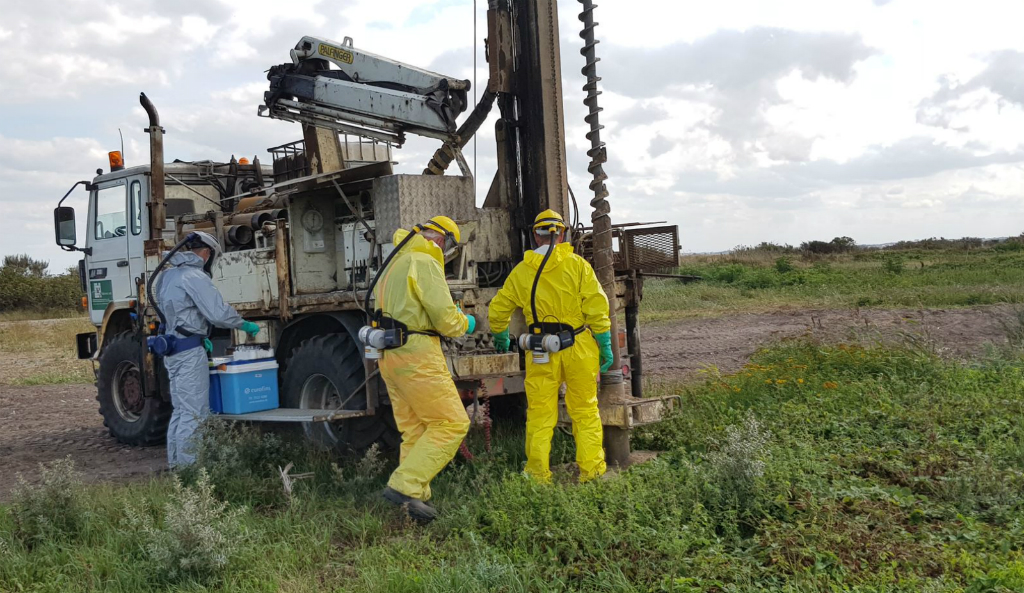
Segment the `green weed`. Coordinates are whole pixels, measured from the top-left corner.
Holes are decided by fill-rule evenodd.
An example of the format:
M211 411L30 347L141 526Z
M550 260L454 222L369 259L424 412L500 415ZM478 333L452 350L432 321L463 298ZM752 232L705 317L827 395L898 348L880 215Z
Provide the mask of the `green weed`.
M22 476L18 476L18 486L14 489L9 511L13 524L12 535L29 549L49 541L74 541L84 527L88 514L85 508L81 476L75 469L74 461L69 456L40 466L39 484L32 484Z
M560 467L574 459L573 439L556 430L553 450L554 484L541 485L520 476L524 460L521 424L495 424L492 451L484 454L479 430L470 431L469 446L478 456L471 464L457 459L433 481L434 501L441 517L429 527L416 527L378 497L391 463L375 457L344 463L254 434L234 435L228 446L254 447L257 451L209 460L208 468L223 464L214 493L219 500L246 504L232 521L243 536L217 576L205 581L179 581L187 591L624 591L747 592L1020 591L1024 545L1024 357L1003 349L968 364L947 362L925 348L837 346L795 342L763 350L740 372L726 376L710 371L702 384L650 386L652 392L682 394L679 409L663 422L634 432L633 447L663 450L657 458L607 479L579 485ZM127 501L147 511L155 525L167 526L175 484L163 477L151 483L91 488L85 503L90 517L75 542L49 537L30 550L12 543L0 564L0 590L156 591L172 583L155 569L146 542L135 529L123 529ZM289 461L316 477L303 483L285 505L275 467ZM0 518L0 541L13 542L11 518Z
M673 318L714 316L741 311L766 311L782 307L845 308L852 306L903 307L934 307L969 306L1024 302L1024 294L1017 287L1024 285L1024 252L999 246L1018 243L1008 242L974 248L940 250L907 248L896 251L860 251L795 259L772 251L742 251L720 256L690 256L682 258L679 274L702 276L702 282L682 284L677 281L653 279L646 281L640 319L647 322Z

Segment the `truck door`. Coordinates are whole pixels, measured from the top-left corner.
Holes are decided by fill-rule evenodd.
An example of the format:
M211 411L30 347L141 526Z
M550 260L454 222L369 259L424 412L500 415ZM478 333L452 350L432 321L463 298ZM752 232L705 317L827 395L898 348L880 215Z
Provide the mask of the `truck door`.
M136 279L142 276L145 272L144 243L148 238L149 232L148 210L145 197L149 195L145 177L129 178L128 189L128 225L127 244L129 267L129 290L133 298L137 296L137 286Z
M86 260L90 319L95 324L101 324L105 308L111 301L127 299L132 293L128 255L127 196L127 182L123 179L101 183L92 193L90 204L88 238L92 253Z

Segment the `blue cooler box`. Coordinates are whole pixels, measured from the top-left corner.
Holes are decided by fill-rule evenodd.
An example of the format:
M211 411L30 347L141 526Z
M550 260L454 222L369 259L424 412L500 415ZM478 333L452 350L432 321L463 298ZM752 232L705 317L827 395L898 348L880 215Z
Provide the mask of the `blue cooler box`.
M216 367L211 373L211 411L228 414L241 414L279 408L279 399L277 373L278 366L276 360L272 358L227 362ZM214 387L215 377L218 384L219 410L215 410Z

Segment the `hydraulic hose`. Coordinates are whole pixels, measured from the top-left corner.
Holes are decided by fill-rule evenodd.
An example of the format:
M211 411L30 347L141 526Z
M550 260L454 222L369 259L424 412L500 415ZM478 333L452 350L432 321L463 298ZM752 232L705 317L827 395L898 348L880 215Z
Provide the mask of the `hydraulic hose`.
M549 231L550 237L549 248L545 254L538 268L531 290L531 309L534 325L539 323L536 310L536 293L542 272L554 249L557 230L553 229Z
M153 291L153 284L156 278L173 255L183 247L198 237L195 233L190 233L171 249L160 262L148 279L146 286L146 294L149 302L157 313L165 332L167 328L166 320L164 315L157 304L157 300Z

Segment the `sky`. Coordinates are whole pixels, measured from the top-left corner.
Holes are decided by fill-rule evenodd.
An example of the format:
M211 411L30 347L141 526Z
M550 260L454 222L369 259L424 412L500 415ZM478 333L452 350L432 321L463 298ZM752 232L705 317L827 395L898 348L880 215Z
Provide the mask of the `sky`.
M608 184L614 222L666 220L679 226L684 252L713 252L766 241L786 243L848 235L863 244L939 236L1006 236L1024 233L1024 39L1019 26L1024 9L1017 0L771 0L684 2L677 0L602 0L596 11L603 133L608 149ZM144 90L161 112L167 159L215 159L256 155L269 163L266 148L301 138L298 125L256 117L269 66L289 61L288 52L304 34L336 39L351 36L357 48L485 85L486 2L469 0L335 0L329 1L109 0L99 3L76 0L0 0L0 206L11 226L0 235L0 254L24 253L50 261L52 272L74 265L81 255L62 252L53 244L52 208L72 184L107 168L107 151L119 149L121 129L127 166L148 162L147 119L137 101ZM569 181L586 212L589 199L578 12L577 0L558 0ZM496 167L492 125L486 123L466 153L477 174L481 202ZM395 154L399 172L420 172L438 142L413 138ZM79 190L67 200L84 220L85 191Z

